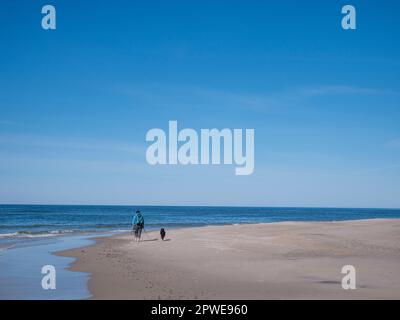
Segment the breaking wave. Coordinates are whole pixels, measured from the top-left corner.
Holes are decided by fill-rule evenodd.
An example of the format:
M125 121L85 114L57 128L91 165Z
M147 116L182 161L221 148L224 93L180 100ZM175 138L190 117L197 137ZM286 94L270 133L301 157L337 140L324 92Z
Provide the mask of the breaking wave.
M52 237L57 236L74 233L76 231L72 230L52 230L50 231L37 232L31 231L21 231L10 233L4 233L0 234L0 238L29 238L48 237Z

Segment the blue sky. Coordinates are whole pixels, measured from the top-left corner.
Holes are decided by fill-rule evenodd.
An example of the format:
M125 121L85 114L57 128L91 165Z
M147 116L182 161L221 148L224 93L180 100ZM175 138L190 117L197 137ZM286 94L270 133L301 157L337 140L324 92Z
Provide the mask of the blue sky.
M400 10L398 1L274 1L7 1L0 3L0 203L123 204L285 206L374 207L400 207ZM146 132L152 128L167 128L169 120L177 120L179 128L255 128L255 173L250 176L235 177L233 166L149 166L146 161ZM48 32L41 28L41 6L52 3L57 9L57 30ZM357 31L344 31L341 27L341 7L346 4L353 4L357 11Z

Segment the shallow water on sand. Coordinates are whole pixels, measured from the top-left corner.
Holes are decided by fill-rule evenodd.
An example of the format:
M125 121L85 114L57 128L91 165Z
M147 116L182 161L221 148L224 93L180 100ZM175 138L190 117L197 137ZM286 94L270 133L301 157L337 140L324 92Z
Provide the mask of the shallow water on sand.
M81 272L72 272L65 269L75 260L73 258L56 256L52 254L54 252L89 245L95 242L89 238L99 235L80 235L76 236L67 236L49 239L42 239L26 242L17 243L11 248L0 250L0 299L84 299L90 297L90 293L87 288L87 282L89 278L89 274ZM44 276L41 272L43 265L53 265L56 270L56 289L43 290L41 283Z

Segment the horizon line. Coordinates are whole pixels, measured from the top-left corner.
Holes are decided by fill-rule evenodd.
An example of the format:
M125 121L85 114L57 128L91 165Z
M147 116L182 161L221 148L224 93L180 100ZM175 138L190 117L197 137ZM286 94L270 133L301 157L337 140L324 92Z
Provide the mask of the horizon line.
M219 208L258 208L295 209L293 208L302 209L359 209L392 210L400 210L400 208L396 207L363 207L325 206L268 206L246 205L170 205L148 204L109 204L75 204L39 203L23 203L19 204L7 203L0 203L0 206L100 206L107 207L105 206L126 207L195 207L202 208L200 207L208 208L206 207Z

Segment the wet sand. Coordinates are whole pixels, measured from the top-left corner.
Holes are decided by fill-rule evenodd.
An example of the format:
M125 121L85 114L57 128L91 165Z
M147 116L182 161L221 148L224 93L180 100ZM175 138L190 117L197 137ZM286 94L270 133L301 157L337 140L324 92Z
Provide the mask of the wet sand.
M98 239L95 245L61 252L57 254L78 258L69 269L92 273L88 285L94 299L400 299L400 219L337 222L285 222L279 223L209 227L167 230L167 241L160 241L158 232L143 233L141 244L133 243L130 233ZM341 283L344 276L341 271L344 265L353 265L356 269L356 290L343 290Z

